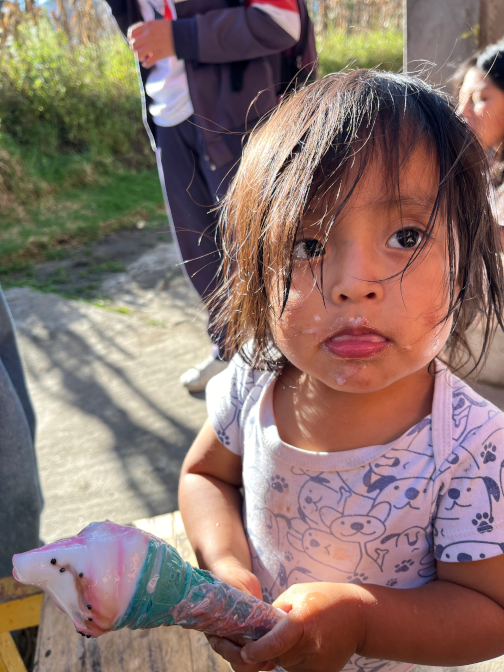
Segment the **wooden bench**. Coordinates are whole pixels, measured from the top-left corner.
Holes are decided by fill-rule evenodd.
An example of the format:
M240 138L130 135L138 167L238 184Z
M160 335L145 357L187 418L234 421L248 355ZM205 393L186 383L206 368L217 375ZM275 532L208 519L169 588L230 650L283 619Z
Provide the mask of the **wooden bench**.
M11 578L0 579L0 672L27 672L9 632L15 629L39 625L34 667L34 672L164 672L169 670L176 672L230 672L231 668L221 657L214 653L203 634L192 630L186 630L177 626L131 631L126 629L104 635L97 639L87 639L78 635L70 618L61 612L47 596L43 596L38 589L20 585ZM134 526L152 533L176 547L183 558L193 564L198 564L186 535L180 513L174 513L134 522Z
M20 584L10 577L0 579L0 672L27 672L10 633L15 630L39 625L43 596L42 592L37 588Z

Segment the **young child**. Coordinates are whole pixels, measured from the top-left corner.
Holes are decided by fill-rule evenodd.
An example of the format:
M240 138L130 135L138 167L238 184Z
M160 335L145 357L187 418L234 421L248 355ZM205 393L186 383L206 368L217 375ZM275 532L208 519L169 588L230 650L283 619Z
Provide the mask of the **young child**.
M498 229L488 202L488 182L483 151L446 99L423 82L401 75L362 70L323 78L288 99L251 139L224 208L226 285L220 298L230 349L239 351L228 368L207 387L209 418L187 456L181 477L180 504L186 529L202 566L239 588L272 602L288 614L264 637L243 647L226 639L210 638L213 647L240 672L274 669L338 672L407 672L418 666L455 666L490 659L504 653L504 415L450 372L468 361L467 329L478 324L483 336L483 357L503 310L503 280Z

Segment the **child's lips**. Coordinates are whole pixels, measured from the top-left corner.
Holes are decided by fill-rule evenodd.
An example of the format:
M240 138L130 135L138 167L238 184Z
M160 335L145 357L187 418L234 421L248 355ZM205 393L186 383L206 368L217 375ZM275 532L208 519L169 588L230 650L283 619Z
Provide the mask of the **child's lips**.
M325 347L332 353L342 358L349 359L359 359L372 356L377 354L386 348L391 343L386 337L376 332L369 331L364 333L340 333L332 337L325 342Z

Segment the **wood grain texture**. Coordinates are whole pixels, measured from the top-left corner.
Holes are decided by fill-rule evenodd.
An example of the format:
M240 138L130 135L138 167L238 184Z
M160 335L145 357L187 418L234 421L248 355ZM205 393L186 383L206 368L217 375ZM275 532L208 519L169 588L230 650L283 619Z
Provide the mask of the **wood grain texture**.
M39 624L43 594L32 595L21 599L16 599L10 602L6 602L0 605L0 633L35 626Z
M0 578L0 605L7 602L24 598L32 595L41 594L41 590L35 586L19 584L13 577Z
M87 639L77 634L71 620L56 607L48 597L44 597L36 651L34 672L231 672L231 667L212 650L203 634L176 626L134 631L126 629L104 635L96 639ZM184 530L180 514L176 513L135 522L136 526L161 538L176 547L185 559L195 564L195 558Z
M13 640L9 632L0 633L0 660L8 672L26 672L26 668ZM0 670L2 669L0 665Z

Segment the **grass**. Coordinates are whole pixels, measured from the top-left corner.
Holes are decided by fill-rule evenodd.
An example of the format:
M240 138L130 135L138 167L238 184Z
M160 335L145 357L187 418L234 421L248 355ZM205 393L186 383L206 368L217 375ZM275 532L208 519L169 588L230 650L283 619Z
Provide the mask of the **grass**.
M0 236L0 277L6 274L20 271L37 262L64 258L75 246L94 241L110 232L132 227L140 220L147 220L152 227L166 222L163 199L156 170L144 170L134 174L126 171L104 178L98 182L63 191L53 197L46 197L33 208L26 209L26 217L20 218L14 216L3 218Z
M333 30L325 36L319 36L317 40L317 47L319 55L319 75L323 76L333 72L338 72L347 68L353 69L358 68L377 68L385 70L400 71L403 64L403 35L401 31L387 32L379 31L355 32L348 34L342 30Z
M165 216L161 217L156 215L153 219L147 220L144 227L140 230L136 227L126 231L118 231L106 237L89 244L68 247L54 260L39 264L27 263L18 268L0 274L0 283L4 289L15 287L28 287L44 293L55 293L70 299L85 300L105 309L130 315L131 311L127 308L112 308L109 299L103 294L102 283L113 273L127 272L127 266L146 249L165 241L172 242Z

